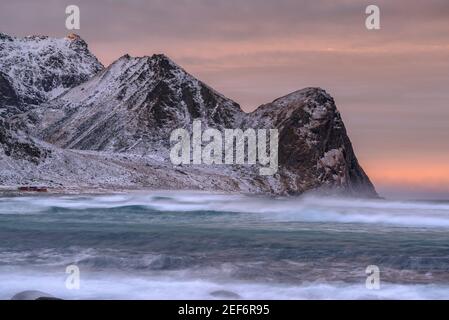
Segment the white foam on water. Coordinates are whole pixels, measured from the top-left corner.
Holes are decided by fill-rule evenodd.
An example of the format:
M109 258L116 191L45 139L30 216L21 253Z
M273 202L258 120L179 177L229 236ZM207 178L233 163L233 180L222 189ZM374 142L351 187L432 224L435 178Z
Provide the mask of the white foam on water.
M18 274L12 273L0 273L0 282L3 288L0 292L0 299L8 299L20 292L30 290L39 290L60 298L67 299L160 299L168 300L179 299L220 299L212 292L223 291L237 295L242 299L267 300L284 299L288 300L317 299L402 299L410 300L417 299L449 299L449 286L421 285L381 284L380 290L369 290L362 284L322 283L312 283L297 285L274 284L243 282L219 282L200 279L183 280L176 277L143 277L124 275L108 275L100 274L90 275L81 279L79 290L70 290L65 287L65 276L62 272L55 276L54 274L34 273L30 271Z
M147 266L157 257L149 254L126 262L138 264L125 271L121 256L114 253L115 248L109 248L110 252L103 248L101 252L107 258L93 259L99 254L94 248L70 248L66 254L61 255L61 250L43 247L24 251L9 249L0 253L0 299L9 299L20 291L39 290L64 299L209 299L220 298L211 294L217 291L237 294L243 299L449 299L449 284L390 284L382 282L380 290L367 290L364 283L293 282L286 284L258 280L244 281L233 279L221 280L218 276L190 274L188 270L163 272L150 271L144 274L136 274L132 271L141 265ZM133 222L152 223L152 219L142 219L157 212L161 216L170 215L176 222L185 216L187 228L205 220L210 223L224 222L229 228L247 223L251 227L261 223L264 227L280 223L297 227L293 222L322 222L345 227L343 223L363 224L368 226L387 225L406 227L444 228L449 228L449 205L444 203L302 197L298 198L274 198L187 192L141 192L111 195L56 196L52 195L0 198L0 215L33 215L31 221L41 220L39 216L45 214L56 217L63 222L106 223L108 218L121 224L124 220ZM64 266L82 260L88 267L97 263L102 267L108 267L102 272L94 268L81 273L81 290L69 290L65 288L66 276ZM115 216L107 210L95 217L77 218L77 211L88 209L114 209ZM128 210L125 216L120 208L139 206L149 210L138 210L138 215L133 215L134 210ZM15 223L15 217L3 216L7 223ZM198 211L207 213L191 221ZM26 224L28 219L16 220ZM59 211L54 208L68 209ZM222 217L222 221L213 219ZM220 227L224 224L212 224ZM434 229L428 229L430 235ZM118 269L112 263L118 264Z
M431 227L449 228L449 204L441 203L423 202L327 198L311 197L289 198L274 198L187 192L147 192L145 193L136 193L94 196L52 196L1 198L0 203L0 214L37 214L45 212L52 208L61 208L73 210L100 209L117 208L129 206L139 206L162 212L185 212L204 211L220 213L233 213L258 214L261 220L269 220L281 222L288 222L292 221L379 224L384 224L404 226Z

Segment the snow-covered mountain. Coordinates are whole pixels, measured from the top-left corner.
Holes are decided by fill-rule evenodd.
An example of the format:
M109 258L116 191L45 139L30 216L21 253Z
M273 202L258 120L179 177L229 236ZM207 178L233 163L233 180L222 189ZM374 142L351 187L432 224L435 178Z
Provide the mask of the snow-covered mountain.
M174 129L181 127L186 128L190 127L194 119L201 119L203 123L220 129L232 127L237 119L243 115L239 105L223 96L189 74L164 55L154 55L150 57L135 58L125 55L91 79L46 104L36 111L41 114L42 120L40 126L45 140L64 148L87 150L149 153L149 149L154 152L162 146L168 147L170 132Z
M37 105L54 98L71 88L84 82L103 69L102 64L90 52L85 41L75 34L71 34L62 39L51 38L46 36L12 37L0 32L0 84L8 81L18 99L18 103L22 110L27 109L29 105Z
M19 115L4 117L5 123L14 123L14 129L0 133L0 167L9 168L0 172L0 184L25 184L37 181L48 186L115 189L119 188L185 189L280 194L298 194L317 189L354 195L376 196L375 189L358 162L339 113L331 96L320 88L305 88L267 104L248 114L243 112L238 104L222 95L194 77L163 54L137 58L125 55L103 70L97 59L90 54L84 41L75 35L58 41L43 37L29 37L40 45L42 52L52 52L55 46L69 48L58 52L59 64L48 63L49 59L20 61L24 65L0 69L0 108L13 110L8 105L31 103ZM169 159L169 139L172 129L183 128L190 130L194 119L201 119L203 126L222 130L226 128L279 129L279 170L274 176L260 176L256 167L244 165L174 166ZM15 158L10 151L16 140L26 143L42 153L29 160ZM24 44L19 47L10 45L2 55L9 57L19 57ZM19 68L33 71L27 86L22 85ZM26 43L28 38L17 40L2 34L3 42ZM52 86L43 88L46 79L52 79ZM63 81L68 69L71 81ZM82 57L78 64L72 62ZM73 51L79 54L74 59Z

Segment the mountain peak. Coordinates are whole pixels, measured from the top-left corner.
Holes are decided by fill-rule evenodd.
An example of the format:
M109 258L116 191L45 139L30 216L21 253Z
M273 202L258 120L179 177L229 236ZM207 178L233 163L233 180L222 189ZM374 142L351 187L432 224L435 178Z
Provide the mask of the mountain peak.
M74 40L73 41L82 39L79 35L74 33L71 33L67 35L66 38L70 40Z
M127 61L131 60L149 63L153 66L157 66L164 69L180 69L184 71L185 70L171 59L171 58L166 55L162 53L157 53L159 54L154 54L150 56L134 57L130 56L129 54L125 54L119 58L116 62L119 61Z
M173 60L166 55L162 53L157 53L159 54L154 54L149 58L155 61L163 64L167 64L172 65L177 67L181 67L180 66L176 64Z
M22 37L12 37L1 33L0 38L0 71L8 76L22 106L36 105L49 100L61 94L65 91L85 81L104 68L94 55L90 53L84 40L75 33L61 39L38 35Z
M81 48L81 50L87 50L88 46L87 42L83 39L77 34L73 33L71 33L67 35L65 39L69 40L70 42L70 46L73 47L73 45L77 47Z
M321 101L324 102L327 100L331 100L332 98L325 90L319 87L308 87L293 92L281 97L274 100L273 103L279 104L283 104L290 103L295 101L299 101L312 97Z
M147 153L154 145L154 141L161 142L159 136L169 136L171 131L179 127L190 127L194 119L202 119L205 125L220 128L230 127L243 113L238 104L226 98L188 73L164 54L155 54L151 56L135 57L124 55L114 62L103 71L84 83L62 95L48 104L51 109L61 111L63 105L67 116L44 133L45 138L60 146L73 149L127 151ZM162 144L167 145L168 140L164 140Z

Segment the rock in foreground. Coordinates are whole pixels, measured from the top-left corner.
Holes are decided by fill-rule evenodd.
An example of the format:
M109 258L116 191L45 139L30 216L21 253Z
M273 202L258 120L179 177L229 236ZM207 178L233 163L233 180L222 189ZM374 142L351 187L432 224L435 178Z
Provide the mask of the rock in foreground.
M62 300L49 294L39 291L34 290L30 290L28 291L24 291L17 294L12 297L11 300Z

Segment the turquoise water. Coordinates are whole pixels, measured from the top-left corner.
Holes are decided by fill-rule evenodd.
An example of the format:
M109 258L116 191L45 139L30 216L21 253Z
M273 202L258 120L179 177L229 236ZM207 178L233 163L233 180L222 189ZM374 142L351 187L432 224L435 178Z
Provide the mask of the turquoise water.
M8 299L18 292L26 290L41 290L66 299L212 299L226 296L247 299L358 299L399 298L410 299L449 299L449 202L403 202L322 198L270 198L200 193L151 193L147 192L111 195L0 197L0 298ZM377 265L380 270L380 290L368 290L365 285L367 276L365 270L368 265ZM71 264L80 269L80 287L77 291L66 288L66 268Z

